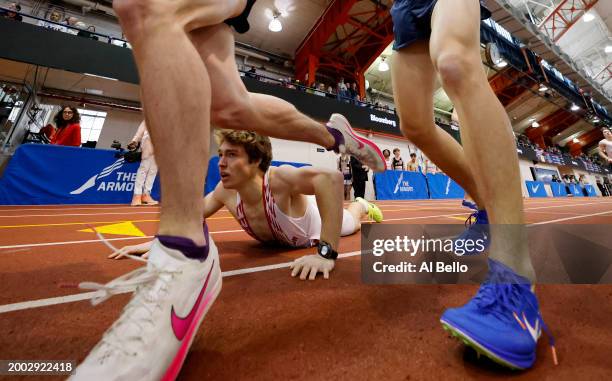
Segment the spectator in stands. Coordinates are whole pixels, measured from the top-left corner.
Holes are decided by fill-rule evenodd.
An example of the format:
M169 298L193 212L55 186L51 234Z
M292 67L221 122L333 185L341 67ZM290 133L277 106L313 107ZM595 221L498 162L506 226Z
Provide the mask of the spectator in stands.
M338 170L343 174L344 182L344 201L351 201L352 174L350 162L350 155L346 154L341 154L338 160Z
M51 141L51 144L69 146L80 147L81 143L81 135L80 116L77 109L71 106L62 106L60 110L55 116L54 121L57 129Z
M256 68L253 66L251 66L251 68L247 73L246 75L251 78L256 79L258 79L257 72Z
M610 169L612 169L612 130L609 128L603 128L602 131L605 138L599 142L598 149L599 156L601 157Z
M21 7L18 3L10 2L5 8L9 10L8 11L0 10L0 17L20 22L23 20L22 16L17 13L17 12L21 12Z
M604 177L603 180L603 185L606 189L607 190L607 194L608 196L612 196L612 184L610 181L608 177Z
M97 35L91 33L95 33L95 27L92 25L87 26L87 25L81 22L80 22L76 25L82 30L79 30L78 35L79 36L96 40L100 40L99 39Z
M596 181L597 186L599 189L602 195L602 196L606 197L610 196L610 194L605 184L603 183L601 178L597 178Z
M357 100L359 95L356 83L349 83L348 86L348 96L353 100Z
M342 77L337 85L337 94L340 100L340 97L347 97L347 90L348 90L347 86L344 81L344 78Z
M394 156L391 167L394 170L404 170L405 168L403 160L400 155L400 149L398 148L394 148L393 152Z
M71 16L64 21L65 26L66 24L70 28L66 28L66 32L71 34L76 35L78 34L79 30L78 28L82 28L80 27L86 28L86 24L80 21L77 17Z
M413 172L419 172L419 164L417 160L417 156L416 153L411 153L410 155L411 159L407 164L407 170Z
M157 175L158 169L154 156L154 152L152 142L144 120L140 125L132 140L128 145L128 149L135 150L140 145L142 156L135 181L133 197L131 204L133 206L140 206L144 204L149 205L155 205L159 203L151 197L151 192L155 179Z
M437 167L431 160L427 159L425 161L424 167L425 165L425 174L435 174L438 172L438 168Z
M62 18L62 12L57 9L52 9L49 14L48 17L49 22L44 21L40 20L37 25L45 28L63 32L67 32L67 28L61 24Z
M386 149L385 148L382 152L385 159L386 167L387 171L388 170L394 169L392 167L391 153L390 150Z
M360 197L365 199L365 184L368 179L368 175L369 169L358 160L352 156L350 158L350 164L352 176L352 184L354 192L354 197L356 198Z
M318 96L322 96L325 97L326 95L326 91L325 84L321 83L316 87L316 91L314 91L314 94Z
M568 197L573 197L573 193L570 188L569 185L572 183L570 177L566 174L567 175L563 175L563 182L565 185L566 192L568 195Z

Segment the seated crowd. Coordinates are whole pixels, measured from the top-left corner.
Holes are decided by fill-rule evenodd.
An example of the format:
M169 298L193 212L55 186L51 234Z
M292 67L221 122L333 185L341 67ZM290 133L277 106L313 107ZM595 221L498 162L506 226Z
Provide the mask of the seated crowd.
M361 97L358 88L357 83L346 83L343 77L335 86L325 84L322 82L316 83L311 87L301 83L301 81L293 78L285 78L275 79L265 75L260 74L255 66L251 65L250 67L242 67L240 71L246 76L267 83L274 83L284 87L297 90L324 97L333 98L362 107L366 107L386 112L391 114L395 114L395 109L386 104L383 104L367 97ZM259 69L266 72L266 67L261 66Z
M84 22L74 15L67 14L66 11L58 7L48 8L44 20L37 17L28 16L32 19L27 21L31 23L33 22L39 26L45 28L96 40L102 39L109 43L120 46L127 47L131 46L123 37L119 38L113 36L105 35L97 33L94 25L89 25ZM0 9L0 17L20 22L24 22L22 8L19 3L11 2Z
M529 148L535 151L539 161L552 164L562 165L573 160L580 160L588 170L599 171L601 167L605 166L600 157L596 154L589 156L583 152L578 157L574 157L568 152L568 148L555 145L556 146L549 146L544 149L540 148L537 144L533 143L525 134L517 134L515 139L518 148Z

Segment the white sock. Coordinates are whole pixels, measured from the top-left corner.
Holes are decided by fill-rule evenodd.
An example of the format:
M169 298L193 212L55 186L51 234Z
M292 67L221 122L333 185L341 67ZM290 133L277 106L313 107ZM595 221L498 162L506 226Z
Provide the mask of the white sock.
M359 200L355 200L363 207L363 213L368 213L369 209L369 204L365 199L361 198Z

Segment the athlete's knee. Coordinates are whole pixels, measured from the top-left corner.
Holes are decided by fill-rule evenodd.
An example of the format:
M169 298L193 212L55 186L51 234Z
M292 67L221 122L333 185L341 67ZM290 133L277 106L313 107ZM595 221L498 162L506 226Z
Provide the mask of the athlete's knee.
M131 22L145 20L151 17L155 18L169 12L169 7L164 4L169 4L169 2L165 2L144 0L115 0L113 3L113 8L119 17L123 20L125 20L124 27L128 27L132 26Z
M408 139L413 143L417 145L421 145L425 143L431 139L433 133L435 133L434 129L435 129L433 120L428 122L423 121L419 122L419 120L409 117L404 118L400 118L400 127L403 134Z
M229 97L223 101L217 102L213 102L211 116L213 125L221 128L238 129L249 129L250 119L253 112L253 107L247 96L244 97L236 96Z
M439 55L435 61L436 67L439 73L444 88L448 91L458 91L470 87L475 69L474 64L468 55L464 54L458 50L451 52L445 52Z
M333 170L327 173L330 179L330 180L333 187L340 190L341 193L344 189L344 178L341 172Z

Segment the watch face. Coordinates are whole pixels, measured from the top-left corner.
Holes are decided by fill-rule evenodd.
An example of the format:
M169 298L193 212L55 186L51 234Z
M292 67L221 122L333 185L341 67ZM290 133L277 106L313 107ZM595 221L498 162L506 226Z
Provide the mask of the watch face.
M321 249L321 254L325 256L329 253L329 248L326 246L322 246Z

